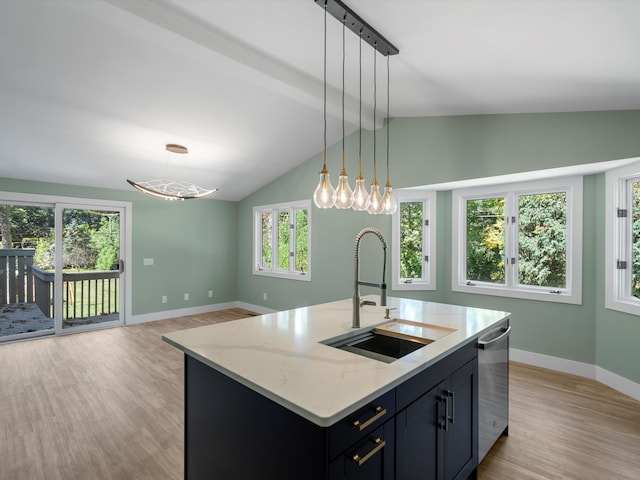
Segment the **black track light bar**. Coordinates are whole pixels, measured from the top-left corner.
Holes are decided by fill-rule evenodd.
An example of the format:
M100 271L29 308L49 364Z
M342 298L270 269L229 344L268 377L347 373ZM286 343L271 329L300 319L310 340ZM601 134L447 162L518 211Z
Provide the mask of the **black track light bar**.
M380 53L385 56L398 54L399 50L388 41L351 9L340 0L313 0L323 9L326 3L327 11L341 23L346 16L346 27L353 31L358 36L362 30L362 39L368 43Z

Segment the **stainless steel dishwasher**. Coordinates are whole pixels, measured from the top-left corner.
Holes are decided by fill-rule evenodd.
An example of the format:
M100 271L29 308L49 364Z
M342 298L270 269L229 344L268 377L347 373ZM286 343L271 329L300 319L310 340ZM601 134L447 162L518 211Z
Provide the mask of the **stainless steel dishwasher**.
M478 339L478 368L479 376L478 385L479 419L478 463L482 460L500 436L508 433L509 403L509 336L511 329L508 318L495 328Z

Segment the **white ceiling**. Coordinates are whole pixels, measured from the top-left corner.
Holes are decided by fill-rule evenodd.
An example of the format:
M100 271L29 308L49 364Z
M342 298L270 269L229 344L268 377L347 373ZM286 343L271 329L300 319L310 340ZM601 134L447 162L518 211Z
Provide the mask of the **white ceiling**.
M144 180L160 177L182 177L206 187L221 187L216 198L238 201L322 150L322 95L323 11L311 0L0 0L0 176L130 190L125 178ZM398 48L401 54L391 57L391 116L426 116L506 113L640 109L640 1L630 0L377 0L346 0L347 4ZM328 17L328 144L338 141L341 135L341 23ZM347 30L346 95L346 134L358 127L358 37ZM363 110L367 129L373 126L373 50L363 45ZM378 127L386 110L386 67L384 57L378 56ZM177 142L190 148L187 156L167 155L164 144Z

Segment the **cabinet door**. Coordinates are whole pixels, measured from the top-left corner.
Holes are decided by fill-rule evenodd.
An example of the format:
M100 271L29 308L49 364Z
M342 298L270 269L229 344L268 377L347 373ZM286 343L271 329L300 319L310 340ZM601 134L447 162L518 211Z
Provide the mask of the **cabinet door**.
M404 480L436 480L442 478L439 474L444 457L443 441L445 414L441 393L444 389L444 382L429 391L402 411L396 415L396 478Z
M445 388L442 392L443 397L448 398L444 406L449 410L446 414L447 424L444 437L445 441L444 476L445 480L460 479L467 479L474 469L477 462L477 422L476 418L477 404L476 392L477 378L477 361L471 361L456 371L447 379Z
M336 457L330 464L329 475L330 480L394 480L394 455L395 451L394 438L394 420L392 419L368 434L364 438L341 454Z

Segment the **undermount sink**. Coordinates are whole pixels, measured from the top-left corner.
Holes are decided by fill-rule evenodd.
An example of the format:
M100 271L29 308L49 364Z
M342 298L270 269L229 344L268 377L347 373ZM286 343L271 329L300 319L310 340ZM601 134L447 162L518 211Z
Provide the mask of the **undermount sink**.
M365 331L359 331L346 337L330 339L320 342L326 345L383 362L390 363L432 343L438 339L455 331L454 329L399 319L395 319L390 322Z
M377 360L390 363L412 352L425 346L430 342L420 342L380 333L372 330L331 343L327 343L327 345Z

